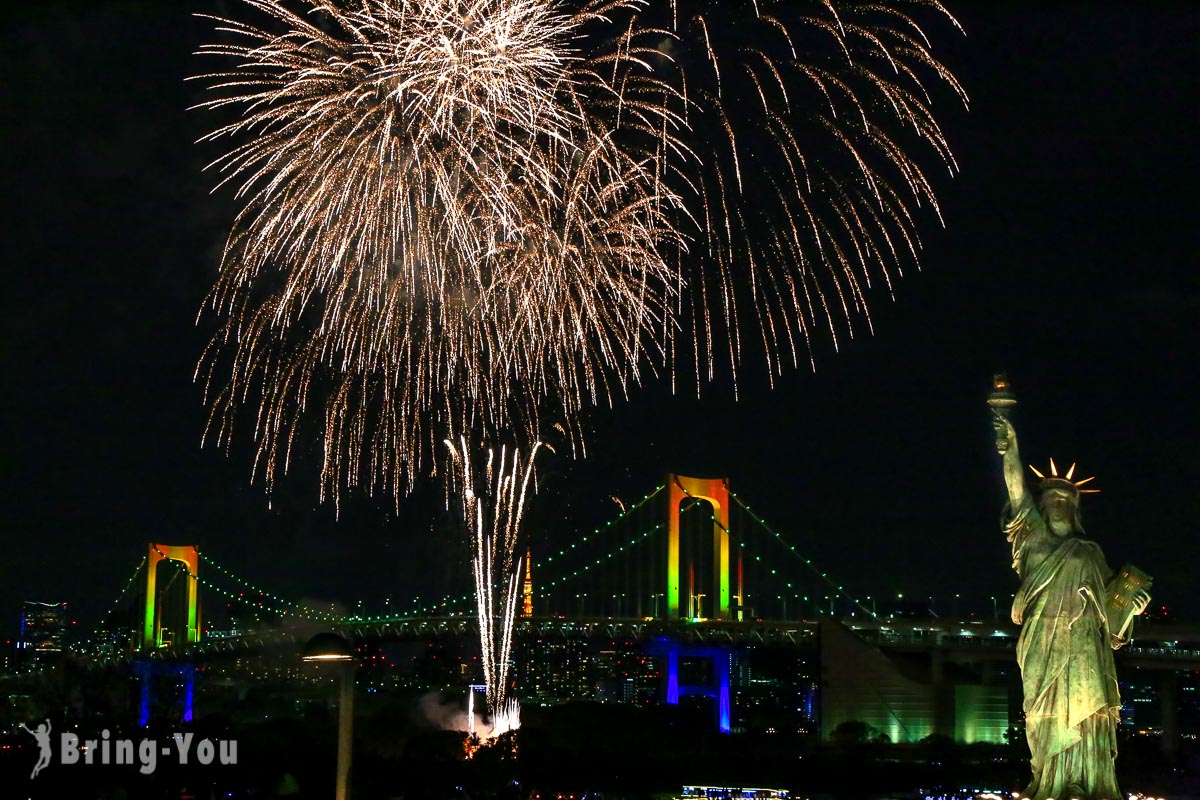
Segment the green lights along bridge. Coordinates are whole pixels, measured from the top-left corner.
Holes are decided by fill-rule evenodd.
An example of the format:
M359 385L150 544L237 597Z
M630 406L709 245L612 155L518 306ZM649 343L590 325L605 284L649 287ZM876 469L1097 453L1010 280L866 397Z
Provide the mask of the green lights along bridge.
M610 619L725 624L815 619L826 614L872 616L868 607L804 555L797 547L757 515L723 478L703 479L670 474L665 481L618 515L591 530L564 537L556 550L529 553L522 617L552 620ZM99 623L85 651L175 652L203 642L202 601L227 603L268 626L292 619L337 628L410 623L418 620L471 618L475 610L474 592L465 591L430 602L415 601L399 612L382 615L347 614L286 598L237 573L195 546L153 543Z
M669 475L663 483L606 523L563 539L557 550L530 554L518 635L647 639L665 637L684 642L813 645L819 621L838 618L882 646L951 647L982 654L993 651L1010 659L1016 628L1007 623L967 624L952 620L894 620L877 618L873 601L856 596L807 557L795 542L800 539L769 526L729 485L728 480ZM246 578L194 547L153 543L80 651L100 661L143 657L179 659L286 644L317 628L337 630L356 639L416 639L474 635L475 593L450 594L431 603L415 601L399 613L378 615L348 614L289 599ZM1200 635L1189 627L1174 626L1160 635L1142 625L1140 640L1174 642L1173 648L1140 648L1143 658L1200 664ZM228 604L253 622L239 632L203 633L201 598Z

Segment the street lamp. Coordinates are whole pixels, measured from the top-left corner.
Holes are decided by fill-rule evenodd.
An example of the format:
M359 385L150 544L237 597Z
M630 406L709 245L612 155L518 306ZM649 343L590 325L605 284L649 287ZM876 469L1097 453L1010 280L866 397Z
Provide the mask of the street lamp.
M576 596L579 601L579 613L580 617L585 616L585 602L587 597L587 593L583 593L581 594L577 593Z
M620 619L623 615L623 599L625 595L624 593L614 593L612 596L616 610L616 617Z
M659 599L665 596L664 593L653 593L651 596L653 600L654 610L654 617L657 619L659 616Z
M702 599L708 595L704 593L698 593L694 595L694 612L693 617L697 619L702 618Z
M737 621L743 621L744 617L744 613L747 609L746 601L750 595L742 595L738 594L732 596L736 603L734 607L735 613L734 619Z
M337 773L335 799L340 800L349 800L349 777L351 765L354 687L353 675L354 669L354 653L345 639L335 633L320 633L309 640L302 650L301 658L304 663L332 663L340 667L340 676Z

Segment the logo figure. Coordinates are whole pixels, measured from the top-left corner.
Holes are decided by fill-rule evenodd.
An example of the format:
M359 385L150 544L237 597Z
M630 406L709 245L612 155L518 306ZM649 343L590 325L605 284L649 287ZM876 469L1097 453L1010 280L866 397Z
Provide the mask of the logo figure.
M35 738L40 749L40 755L32 770L31 780L37 777L38 773L50 763L52 750L51 749L50 735L51 727L49 719L46 719L45 723L38 725L36 730L29 729L23 722L18 725Z

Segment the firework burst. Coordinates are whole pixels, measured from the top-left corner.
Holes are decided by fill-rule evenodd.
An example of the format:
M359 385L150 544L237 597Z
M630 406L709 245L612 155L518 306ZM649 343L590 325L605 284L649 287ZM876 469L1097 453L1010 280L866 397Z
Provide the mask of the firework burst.
M627 30L585 58L577 47L580 27L596 17L592 8L568 16L557 3L513 0L366 2L355 12L316 2L307 16L291 12L285 0L247 0L273 23L265 28L220 21L233 42L203 49L205 54L234 59L235 70L207 75L217 96L205 108L238 107L243 114L208 138L249 138L214 163L243 201L209 305L225 320L199 365L214 409L209 433L228 444L239 406L256 406L257 468L271 487L287 465L309 408L324 412L322 494L336 498L342 486L385 487L401 497L431 462L435 443L448 432L470 431L489 441L509 430L524 444L535 440L544 406L568 421L586 405L608 400L663 360L663 342L673 332L679 280L670 260L685 244L675 224L683 204L663 180L663 149L676 140L659 132L682 124L661 98L668 91L640 63L642 34Z
M921 245L915 228L919 209L926 206L941 220L931 180L921 162L929 154L951 174L958 168L935 114L927 83L943 84L966 103L966 95L951 73L933 55L916 13L956 22L936 0L885 3L775 0L716 0L670 6L676 36L669 42L688 101L689 137L704 169L682 171L693 180L698 236L707 245L689 262L691 345L696 385L716 375L723 360L734 375L750 351L765 357L768 376L812 358L813 335L824 328L836 346L841 335L854 335L856 319L871 325L866 292L877 282L890 288L906 262L916 265Z
M579 413L619 399L650 376L703 384L763 359L769 377L810 358L818 330L837 340L869 320L867 294L875 283L886 285L919 255L918 214L938 207L925 160L956 169L926 84L962 90L933 54L918 17L952 19L936 1L854 2L779 0L326 0L242 0L264 20L259 24L217 19L220 43L201 49L229 66L204 76L212 93L202 107L238 116L205 138L233 144L213 165L241 203L207 307L222 321L198 367L211 406L210 436L227 445L243 406L252 409L257 471L271 488L297 449L320 449L322 498L357 485L403 497L419 475L434 471L438 442L451 441L447 470L470 532L489 705L496 719L520 719L505 694L519 574L514 548L544 422L565 425L574 443ZM487 450L482 481L474 474L467 441L514 442L515 450Z
M448 433L468 432L490 442L510 433L524 447L536 440L544 417L570 422L587 406L610 403L651 374L690 377L697 386L762 355L771 376L811 355L814 332L825 328L835 341L868 317L867 291L917 259L917 209L937 206L932 183L916 156L928 150L951 172L955 165L924 83L931 81L962 90L932 53L915 13L949 17L936 2L854 3L729 0L682 5L644 0L364 0L360 2L244 0L266 20L260 26L218 19L224 42L201 50L233 66L205 77L214 96L201 105L240 113L207 138L236 143L212 166L237 187L241 205L208 306L224 321L200 364L213 412L210 434L228 444L239 406L255 407L256 469L271 487L288 464L309 416L321 417L322 497L359 484L404 496L417 476L433 469L436 444Z

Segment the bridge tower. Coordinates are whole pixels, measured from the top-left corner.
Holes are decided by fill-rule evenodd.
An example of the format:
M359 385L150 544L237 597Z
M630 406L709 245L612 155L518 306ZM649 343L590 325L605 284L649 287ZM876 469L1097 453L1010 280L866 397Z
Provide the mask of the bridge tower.
M730 602L730 498L727 478L699 478L668 474L666 482L669 491L668 526L667 581L666 595L668 619L678 619L682 608L685 616L691 616L692 589L688 591L685 605L681 582L680 521L680 506L685 499L692 498L708 501L713 506L713 571L709 596L713 598L712 617L719 620L733 619ZM739 619L742 593L742 579L739 567L737 594Z
M188 570L187 585L187 620L186 643L197 643L200 638L198 599L198 567L199 557L197 548L193 545L174 546L150 543L146 564L147 578L145 598L145 612L143 636L143 649L150 650L163 646L161 638L161 628L158 623L158 600L156 592L157 567L160 561L167 560L182 562Z

